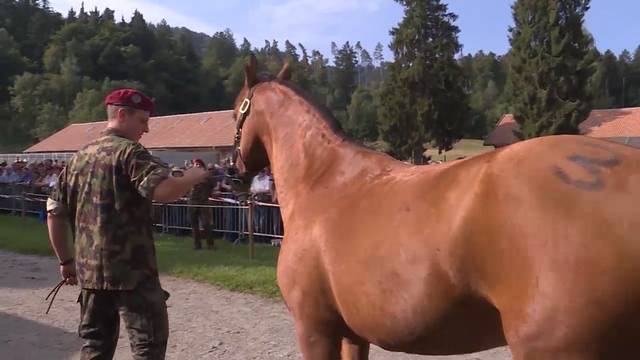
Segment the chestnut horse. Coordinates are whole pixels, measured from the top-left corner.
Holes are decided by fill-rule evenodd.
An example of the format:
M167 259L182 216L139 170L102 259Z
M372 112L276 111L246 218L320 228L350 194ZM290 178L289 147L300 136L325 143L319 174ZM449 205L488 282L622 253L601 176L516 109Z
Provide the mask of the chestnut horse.
M439 355L470 353L508 344L515 360L544 359L582 360L593 359L640 359L637 344L640 338L640 151L624 145L581 136L551 136L525 141L479 156L438 165L412 166L355 144L334 131L332 118L286 81L291 77L286 65L275 79L257 78L254 56L245 69L245 85L236 99L235 114L242 135L238 137L239 171L252 175L270 162L286 229L277 265L277 283L294 321L299 347L305 359L367 359L370 342L390 351Z

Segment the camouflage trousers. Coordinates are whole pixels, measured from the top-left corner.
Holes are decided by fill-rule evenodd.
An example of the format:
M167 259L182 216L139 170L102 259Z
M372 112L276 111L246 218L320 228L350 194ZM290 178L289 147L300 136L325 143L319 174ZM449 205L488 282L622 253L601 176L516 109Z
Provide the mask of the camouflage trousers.
M169 294L158 285L142 285L134 290L102 290L82 289L78 301L81 306L81 317L78 334L84 341L81 351L81 360L98 359L113 359L119 335L121 316L124 321L128 333L132 353L135 360L148 360L165 359L166 350L169 331L166 301Z
M214 245L213 233L211 232L212 214L211 208L194 207L189 210L191 222L193 238L194 242L194 248L199 249L202 247L201 242L201 238L205 236L208 248L212 248ZM200 227L202 226L203 230L201 232Z

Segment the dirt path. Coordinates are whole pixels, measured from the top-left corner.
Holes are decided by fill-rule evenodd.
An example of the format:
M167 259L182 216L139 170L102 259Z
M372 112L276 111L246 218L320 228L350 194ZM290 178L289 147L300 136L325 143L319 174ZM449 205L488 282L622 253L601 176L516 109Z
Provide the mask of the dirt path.
M163 285L171 294L168 304L171 331L166 359L239 359L301 359L295 343L292 321L281 302L263 299L252 295L233 293L205 284L164 276L161 280ZM46 305L44 299L50 288L59 280L56 263L52 257L26 256L0 251L0 359L22 360L41 359L78 359L78 350L81 344L76 334L79 307L76 303L78 288L65 287L60 291L49 314L45 315ZM380 360L402 359L457 360L507 360L511 358L508 351L504 348L472 355L445 357L425 357L387 352L374 347L370 358ZM115 359L131 359L126 333L122 330Z

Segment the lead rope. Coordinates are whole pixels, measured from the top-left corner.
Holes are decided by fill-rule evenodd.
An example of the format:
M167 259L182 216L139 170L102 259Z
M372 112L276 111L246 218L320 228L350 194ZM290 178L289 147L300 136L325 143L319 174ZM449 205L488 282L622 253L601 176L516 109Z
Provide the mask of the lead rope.
M67 279L63 279L51 290L45 299L46 302L51 296L51 298L48 307L45 313L48 314L51 307L55 298L57 295L61 287L65 284L66 280Z

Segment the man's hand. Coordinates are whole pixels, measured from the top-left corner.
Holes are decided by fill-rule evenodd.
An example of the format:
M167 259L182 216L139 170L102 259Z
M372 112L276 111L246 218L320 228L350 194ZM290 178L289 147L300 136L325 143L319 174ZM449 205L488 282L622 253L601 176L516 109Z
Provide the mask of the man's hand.
M60 272L62 279L64 279L66 284L69 285L76 285L77 283L77 278L76 274L75 261L73 261L70 263L65 265L61 265L60 268Z

